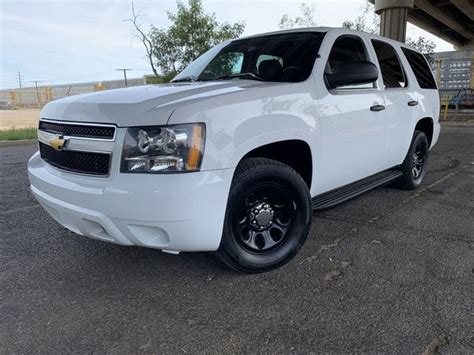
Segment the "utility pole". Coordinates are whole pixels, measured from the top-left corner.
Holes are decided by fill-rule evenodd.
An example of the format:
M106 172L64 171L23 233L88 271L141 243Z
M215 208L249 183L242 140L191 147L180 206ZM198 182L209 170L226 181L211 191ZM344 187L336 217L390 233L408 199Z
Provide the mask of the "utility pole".
M21 74L22 73L18 72L18 76L19 88L22 88L22 85Z
M41 106L40 96L39 94L38 83L39 81L37 80L33 80L35 81L31 81L29 82L34 82L35 84L36 91L37 95L38 104Z
M435 61L436 65L436 80L438 87L439 88L440 88L441 82L441 72L443 59L438 59Z
M125 87L129 86L128 85L126 72L129 71L133 70L132 69L128 69L122 68L124 69L116 69L116 71L123 71L124 77L124 79Z

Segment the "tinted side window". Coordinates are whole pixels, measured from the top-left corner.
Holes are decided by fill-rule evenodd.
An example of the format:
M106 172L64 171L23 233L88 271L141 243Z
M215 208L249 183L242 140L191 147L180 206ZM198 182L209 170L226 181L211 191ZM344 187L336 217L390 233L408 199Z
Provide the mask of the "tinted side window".
M421 88L428 89L437 89L436 84L431 71L425 59L421 54L403 47L402 50L406 57L410 65Z
M373 44L380 67L382 75L385 88L401 88L406 87L407 84L404 73L397 55L393 47L387 43L380 41L372 40L372 44Z
M367 56L364 44L363 43L360 38L353 36L344 36L337 39L334 44L331 50L326 68L326 73L331 74L337 72L338 67L345 62L349 62L359 60L368 61Z
M368 61L367 51L364 44L360 38L356 36L342 36L335 41L330 53L326 66L325 71L326 74L331 74L336 73L339 67L346 62L359 61ZM374 86L372 83L359 85L341 87L344 88L373 88Z

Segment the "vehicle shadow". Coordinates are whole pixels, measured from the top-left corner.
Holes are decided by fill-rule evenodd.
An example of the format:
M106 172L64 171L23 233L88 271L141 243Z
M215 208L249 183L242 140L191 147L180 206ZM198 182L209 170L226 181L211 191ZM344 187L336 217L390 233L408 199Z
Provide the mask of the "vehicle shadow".
M209 274L227 274L236 272L229 269L219 262L212 252L187 253L183 252L177 255L169 254L156 249L134 246L123 246L99 241L76 235L66 230L63 232L69 236L69 245L74 251L74 255L69 266L73 269L75 266L79 267L78 271L82 273L87 270L86 274L104 277L110 277L114 275L140 276L141 275L155 276L170 275L189 275L191 274L205 276Z

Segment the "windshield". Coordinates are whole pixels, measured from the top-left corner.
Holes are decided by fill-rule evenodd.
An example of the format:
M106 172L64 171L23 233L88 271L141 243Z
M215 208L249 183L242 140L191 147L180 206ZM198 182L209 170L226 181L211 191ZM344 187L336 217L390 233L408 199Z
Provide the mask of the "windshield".
M245 79L280 82L297 82L306 80L311 73L324 33L318 32L294 32L236 40L220 44L214 47L199 57L174 78L172 82L185 81L201 81L231 79Z

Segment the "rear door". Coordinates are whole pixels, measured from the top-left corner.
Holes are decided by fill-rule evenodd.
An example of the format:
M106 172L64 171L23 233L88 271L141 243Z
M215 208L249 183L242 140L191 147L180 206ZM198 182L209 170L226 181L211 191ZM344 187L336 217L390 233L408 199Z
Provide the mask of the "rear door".
M418 108L421 98L416 89L416 85L408 80L406 72L402 64L402 53L389 43L385 41L372 39L371 41L376 55L380 73L382 77L387 130L386 149L386 161L384 165L386 169L402 163L408 150L412 136L412 128L413 122L418 113Z
M418 105L413 107L412 113L415 117L412 127L412 133L418 120L422 118L430 118L433 120L434 128L433 126L435 136L431 143L436 142L440 127L439 126L440 100L439 94L435 80L432 72L424 55L420 53L402 46L401 49L404 55L404 60L406 63L406 67L417 86L416 92L417 94Z
M386 134L385 127L384 98L377 82L362 85L341 87L330 89L325 84L325 74L333 72L339 66L347 61L362 60L376 62L372 52L367 49L369 44L364 36L341 34L336 29L328 33L320 50L321 57L319 67L315 72L319 103L320 131L320 149L316 163L315 176L319 194L361 179L381 171L385 166L385 145Z

